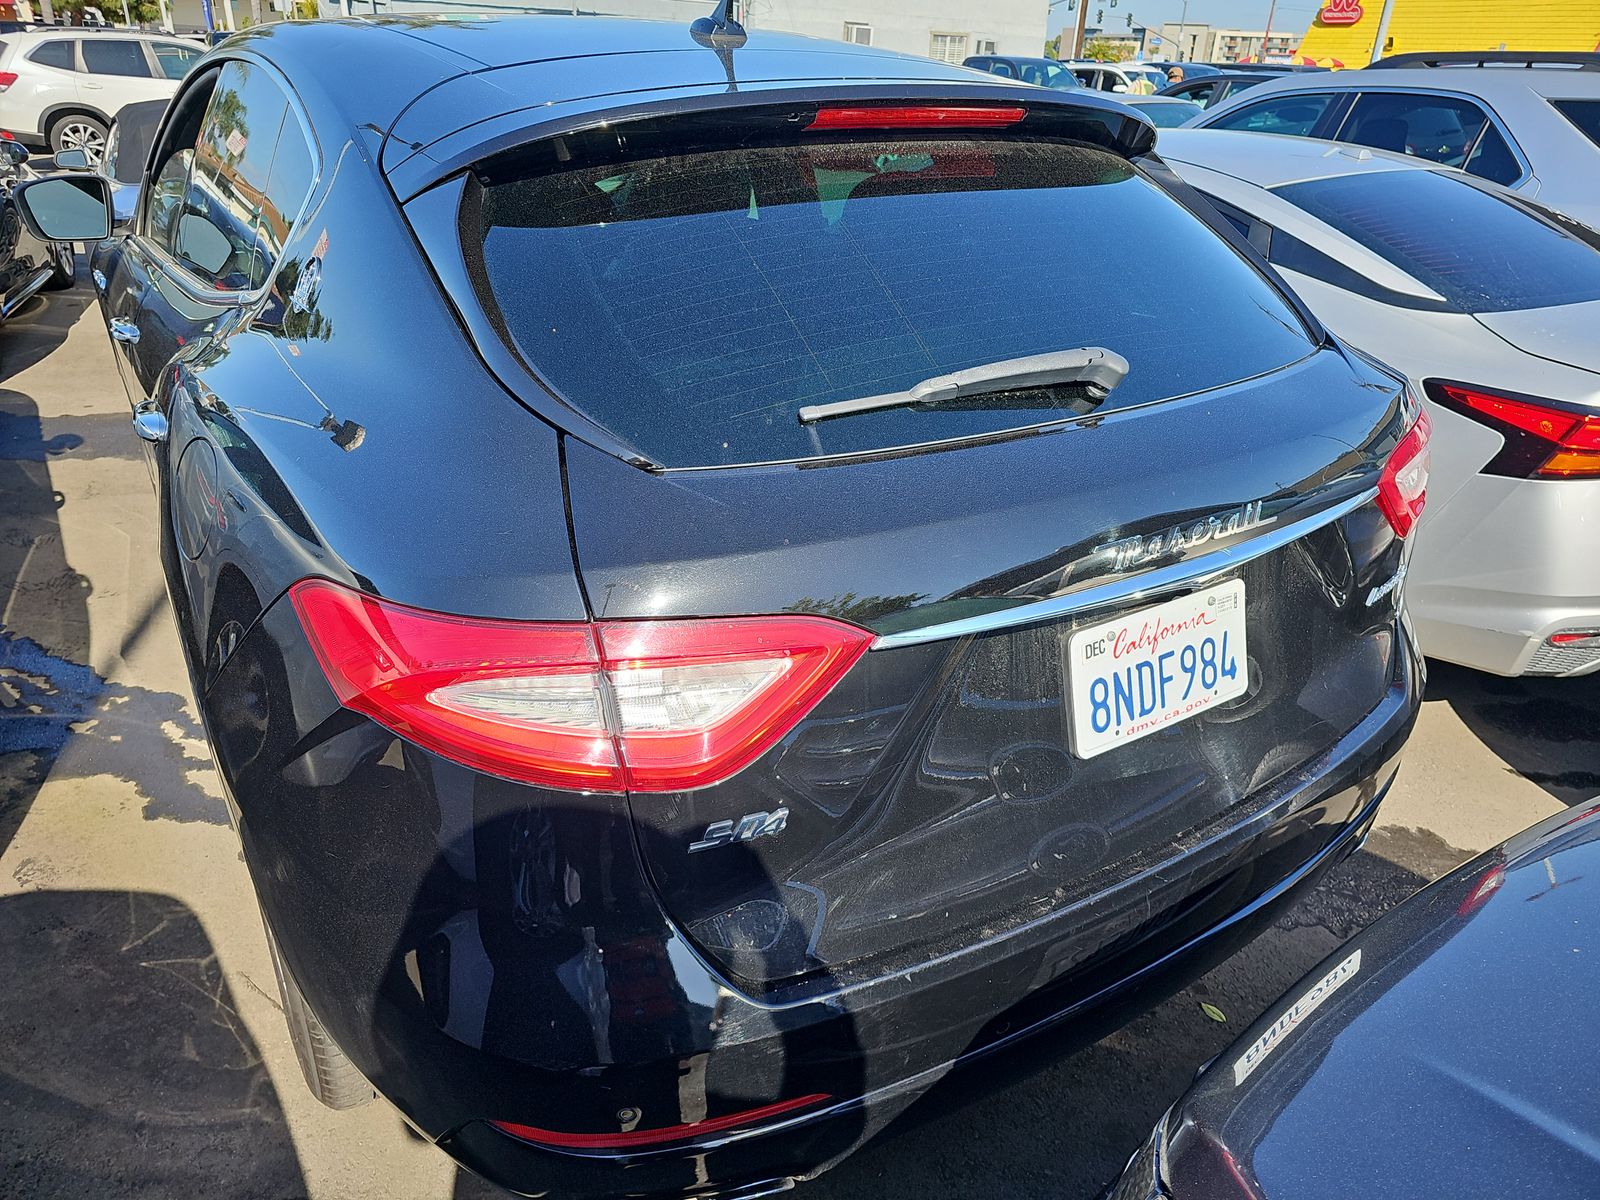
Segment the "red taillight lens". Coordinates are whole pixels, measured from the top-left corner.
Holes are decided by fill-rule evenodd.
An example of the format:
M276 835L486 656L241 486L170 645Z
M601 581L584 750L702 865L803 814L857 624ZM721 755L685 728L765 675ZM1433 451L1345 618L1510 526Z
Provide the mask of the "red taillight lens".
M813 130L897 129L916 128L1003 128L1020 122L1026 115L1026 109L1019 107L941 105L925 106L822 106L806 128Z
M1468 916L1474 913L1484 905L1504 883L1506 872L1504 863L1497 863L1481 875L1467 895L1461 900L1456 911L1456 916Z
M1421 411L1391 455L1380 476L1378 504L1398 537L1405 538L1411 532L1424 509L1431 461L1428 443L1432 425L1425 411Z
M18 79L18 74L13 72L0 72L0 93L8 90ZM4 135L7 140L12 140L13 135L8 133Z
M339 702L441 755L497 775L560 788L608 791L675 791L707 786L736 773L776 743L850 669L871 642L870 632L832 619L802 615L684 620L532 623L442 615L383 601L326 580L304 580L291 588L291 602Z
M489 1122L493 1127L526 1141L566 1149L592 1150L627 1149L697 1139L714 1134L749 1128L831 1100L828 1094L812 1094L697 1122L619 1132L597 1133L573 1133L499 1121Z
M1600 477L1600 414L1572 410L1530 397L1504 395L1462 385L1430 380L1428 392L1434 402L1497 430L1506 436L1506 445L1484 469L1487 473L1526 478Z

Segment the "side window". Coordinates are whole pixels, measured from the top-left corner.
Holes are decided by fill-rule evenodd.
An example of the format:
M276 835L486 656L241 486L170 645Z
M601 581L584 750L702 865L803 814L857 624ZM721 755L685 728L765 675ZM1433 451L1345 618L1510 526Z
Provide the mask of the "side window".
M284 118L265 193L262 199L258 231L258 245L268 271L276 263L291 226L310 192L313 180L314 159L295 114L287 110Z
M1210 128L1299 136L1309 136L1335 98L1330 93L1289 93L1241 107L1206 125Z
M43 43L34 49L28 56L29 62L64 70L75 70L74 42L70 40L51 40Z
M994 74L1007 78L1017 78L1017 74L1011 63L999 60L991 60L988 69Z
M172 42L151 42L149 47L155 58L159 73L165 78L175 80L182 79L190 67L206 52L201 47Z
M175 244L179 217L188 188L190 170L201 125L219 73L212 70L182 93L175 103L173 118L153 157L154 167L150 185L144 196L142 217L138 229L140 235L165 253L176 256Z
M1489 123L1484 110L1467 100L1429 94L1373 92L1359 95L1337 139L1404 154L1455 167L1463 167Z
M1204 106L1209 106L1217 98L1218 84L1213 80L1208 80L1190 85L1172 94L1191 100Z
M85 71L94 74L133 77L151 77L151 71L145 56L142 44L136 41L114 38L88 38L80 45Z
M1514 184L1523 176L1524 170L1504 138L1493 124L1488 124L1468 159L1465 169L1470 173L1504 185Z
M179 217L174 246L176 257L208 286L221 291L249 291L264 282L270 260L257 246L257 231L280 130L288 107L282 92L261 68L231 60L223 67L198 138L183 211Z

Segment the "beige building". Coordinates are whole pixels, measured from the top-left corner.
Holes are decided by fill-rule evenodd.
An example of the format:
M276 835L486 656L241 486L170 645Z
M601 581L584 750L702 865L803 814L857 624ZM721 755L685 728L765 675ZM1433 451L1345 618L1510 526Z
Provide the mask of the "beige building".
M1249 30L1229 28L1216 28L1201 24L1168 22L1161 27L1161 35L1165 57L1190 61L1227 63L1245 60L1290 61L1303 35L1294 27L1274 28L1268 38L1265 30Z

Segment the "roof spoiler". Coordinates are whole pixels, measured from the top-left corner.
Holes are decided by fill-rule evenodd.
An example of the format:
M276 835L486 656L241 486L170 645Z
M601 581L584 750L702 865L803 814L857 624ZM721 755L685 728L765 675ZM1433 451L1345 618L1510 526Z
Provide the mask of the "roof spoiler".
M1600 71L1600 53L1545 51L1526 52L1510 51L1449 51L1445 52L1415 52L1389 56L1370 63L1366 69L1459 66L1510 65L1530 68L1547 65L1574 68L1584 71Z

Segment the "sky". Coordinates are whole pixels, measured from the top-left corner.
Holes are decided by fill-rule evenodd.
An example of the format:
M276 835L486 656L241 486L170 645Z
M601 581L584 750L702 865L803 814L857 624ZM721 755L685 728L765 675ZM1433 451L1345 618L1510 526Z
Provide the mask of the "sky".
M1187 21L1192 24L1206 24L1221 28L1263 29L1272 0L1189 0ZM1114 10L1108 0L1075 0L1076 4L1088 4L1090 25L1094 24L1097 10L1105 9L1107 29L1124 28L1127 14L1132 13L1136 23L1159 29L1163 22L1178 22L1182 16L1183 0L1119 0ZM1323 6L1316 0L1279 0L1272 29L1292 33L1304 33L1314 14ZM1069 0L1061 0L1050 8L1048 34L1052 37L1077 16L1076 10L1068 11Z

